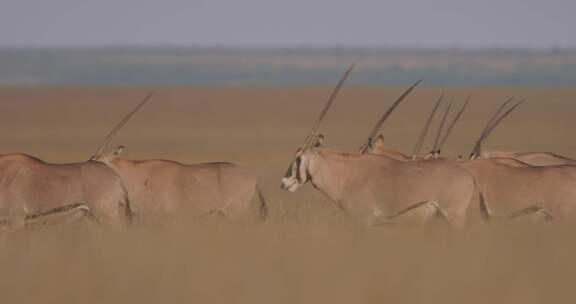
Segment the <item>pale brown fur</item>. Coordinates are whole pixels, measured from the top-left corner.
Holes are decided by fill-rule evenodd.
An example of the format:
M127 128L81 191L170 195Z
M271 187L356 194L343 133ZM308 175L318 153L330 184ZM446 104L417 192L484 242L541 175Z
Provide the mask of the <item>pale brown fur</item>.
M258 215L265 217L267 212L265 202L261 201L260 209L254 208L253 201L257 190L257 179L242 167L232 163L224 162L193 164L185 164L169 160L133 160L115 157L120 153L115 152L113 157L107 157L102 160L117 172L125 183L136 217L144 221L154 221L185 214L198 217L213 214L222 215L230 219L235 219Z
M500 158L504 157L508 158L512 158L525 163L535 166L548 166L571 165L576 165L576 160L553 153L549 152L514 152L492 151L483 151L479 158Z
M50 164L28 155L19 153L15 154L0 155L0 215L3 220L15 225L24 225L26 219L41 214L49 214L53 210L58 210L67 206L82 205L88 208L88 214L97 221L115 224L119 224L125 221L130 208L125 189L121 179L114 171L102 164L94 161L66 164Z
M294 191L308 180L350 216L368 225L376 224L381 220L391 218L405 210L424 202L434 202L438 204L447 221L454 226L465 225L467 209L474 197L476 189L473 177L453 163L445 160L417 161L406 162L379 155L344 153L325 149L313 148L298 153L282 182L282 189L290 191ZM304 176L310 177L303 181Z
M524 166L511 166L492 159L478 159L457 163L463 168L472 173L476 179L487 203L486 207L492 216L506 216L523 209L538 207L545 209L557 218L574 219L576 215L576 167L570 166L554 166L546 167Z

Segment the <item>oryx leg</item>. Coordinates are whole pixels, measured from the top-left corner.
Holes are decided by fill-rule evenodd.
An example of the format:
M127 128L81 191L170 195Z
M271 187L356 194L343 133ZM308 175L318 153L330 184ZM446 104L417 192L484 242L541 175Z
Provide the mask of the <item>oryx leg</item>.
M551 221L555 220L555 218L547 209L537 206L532 206L514 212L508 216L508 219L514 219L524 217L529 217L536 221Z
M24 223L26 227L33 227L45 225L64 224L76 223L84 219L89 217L89 213L90 209L86 205L80 204L67 208L37 215L29 216L25 219Z
M487 221L490 220L504 220L516 219L520 218L529 217L536 221L552 221L556 219L549 210L538 206L531 206L511 213L510 215L502 217L503 216L495 216L484 199L481 203L481 210L483 219Z
M372 226L401 224L406 222L413 223L425 223L432 219L440 218L444 221L449 222L448 218L446 214L442 209L437 202L433 201L424 201L411 206L383 219L377 218L373 221Z

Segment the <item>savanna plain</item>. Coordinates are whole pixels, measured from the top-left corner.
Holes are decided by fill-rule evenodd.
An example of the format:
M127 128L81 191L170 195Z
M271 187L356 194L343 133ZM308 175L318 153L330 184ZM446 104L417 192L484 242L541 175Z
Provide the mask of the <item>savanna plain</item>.
M330 92L331 87L254 88L250 87L228 88L22 88L0 87L0 135L3 153L23 152L54 163L81 161L89 158L110 129L148 93L154 89L155 95L114 139L113 145L126 146L125 157L136 159L164 158L185 162L233 161L252 169L257 175L270 209L270 216L262 224L250 221L230 222L218 219L193 219L182 216L162 224L137 225L124 229L97 227L92 224L61 225L4 233L0 237L0 303L574 303L576 268L576 225L571 223L481 222L472 219L466 228L453 230L440 223L422 227L388 227L366 228L354 223L310 184L294 193L282 192L279 188L281 178ZM469 153L483 126L501 102L511 96L528 100L502 123L485 145L487 149L517 151L549 151L576 158L575 130L576 90L568 88L498 88L447 88L447 96L459 105L470 93L472 102L446 144L443 155L451 158ZM347 151L357 151L377 119L405 88L399 87L357 87L344 87L322 127L326 147ZM383 132L388 146L410 153L428 113L444 88L423 87L415 90L384 125Z

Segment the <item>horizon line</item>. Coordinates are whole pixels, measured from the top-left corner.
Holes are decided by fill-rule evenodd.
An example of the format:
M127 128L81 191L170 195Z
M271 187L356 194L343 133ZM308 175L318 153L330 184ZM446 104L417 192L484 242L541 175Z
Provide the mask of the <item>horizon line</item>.
M500 46L496 45L490 46L442 46L376 45L308 45L304 44L298 45L226 45L222 44L206 45L163 44L70 44L54 45L56 44L35 45L29 44L0 45L0 50L30 49L39 50L64 50L68 49L83 50L102 50L125 49L197 49L238 50L390 50L423 51L524 51L547 52L576 51L576 46Z

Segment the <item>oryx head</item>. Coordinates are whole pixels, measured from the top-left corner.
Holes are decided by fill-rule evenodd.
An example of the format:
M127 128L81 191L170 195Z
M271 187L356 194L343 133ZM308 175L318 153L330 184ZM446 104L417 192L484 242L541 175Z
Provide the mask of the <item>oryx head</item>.
M312 144L310 148L306 149L298 149L292 162L289 166L281 182L281 189L286 191L293 192L299 188L302 185L306 183L311 180L310 167L310 158L312 149L320 147L322 144L324 139L323 135L317 135Z
M386 150L385 142L384 137L382 134L380 134L373 140L372 141L371 146L370 153L377 154L383 154Z
M481 133L479 138L476 142L474 147L468 158L471 160L483 157L482 156L482 144L495 128L505 118L520 105L526 100L521 100L517 102L511 106L505 111L504 110L515 98L510 98L501 105L493 115Z
M114 136L130 119L153 95L154 93L153 91L146 96L142 102L141 102L129 113L109 132L104 140L98 148L96 152L90 157L90 160L101 161L107 156L103 156L103 154L106 150L110 144ZM116 151L111 153L112 154L119 150L118 149ZM124 147L118 147L123 148Z
M296 152L295 156L288 168L286 173L282 179L281 184L281 189L287 191L293 192L302 185L311 180L309 169L310 160L309 158L311 150L312 150L322 145L324 136L317 134L318 129L339 91L355 66L351 65L343 75L331 94L319 116L314 123L303 144Z
M379 133L384 123L401 102L402 102L417 85L423 81L419 80L416 82L405 91L399 97L387 110L379 119L371 130L367 138L367 142L360 147L360 153L374 153L375 142L377 139L375 136Z

